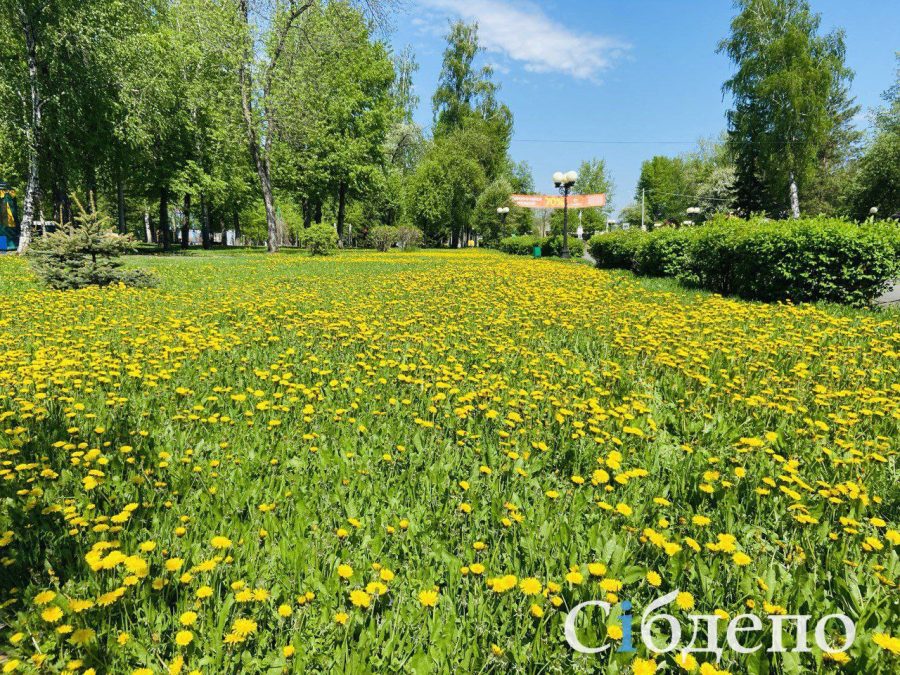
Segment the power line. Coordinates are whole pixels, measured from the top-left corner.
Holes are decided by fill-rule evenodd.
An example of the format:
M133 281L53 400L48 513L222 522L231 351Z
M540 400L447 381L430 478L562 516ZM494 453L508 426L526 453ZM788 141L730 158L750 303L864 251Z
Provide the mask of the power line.
M645 141L633 140L625 141L603 140L588 140L566 139L520 139L512 138L511 142L530 143L551 143L574 144L604 144L627 145L650 144L665 144L694 145L697 141Z
M693 195L681 193L666 192L650 188L648 191L656 194L670 196L677 196L706 201L721 201L728 202L732 201L732 199L708 197L697 195Z
M598 140L576 139L557 139L513 138L510 142L519 143L545 143L568 144L613 145L698 145L698 141L658 140ZM757 140L759 141L727 139L724 143L748 146L789 146L792 142Z

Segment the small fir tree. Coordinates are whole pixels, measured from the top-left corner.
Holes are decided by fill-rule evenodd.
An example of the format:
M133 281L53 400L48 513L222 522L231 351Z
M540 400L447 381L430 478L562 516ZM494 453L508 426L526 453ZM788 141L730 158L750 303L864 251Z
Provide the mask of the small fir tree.
M131 235L122 235L115 232L110 218L97 210L91 194L87 211L76 196L72 196L78 212L73 222L61 225L59 229L35 240L29 249L28 256L32 267L37 275L52 288L60 290L77 289L92 285L103 286L120 283L130 286L146 287L154 284L154 276L143 270L122 269L121 256L134 250L134 241Z

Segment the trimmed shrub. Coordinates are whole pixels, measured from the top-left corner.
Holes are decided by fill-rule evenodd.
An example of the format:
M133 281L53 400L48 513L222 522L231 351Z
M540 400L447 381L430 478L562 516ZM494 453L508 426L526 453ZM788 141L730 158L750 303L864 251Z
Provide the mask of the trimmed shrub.
M636 254L642 239L648 235L640 231L628 230L594 235L589 241L588 248L598 267L606 269L634 269Z
M540 237L529 235L520 235L501 239L498 245L499 250L506 253L517 255L532 255L535 246L541 246L544 240Z
M396 227L382 225L374 227L368 232L368 240L371 246L381 252L385 252L393 246L397 242L398 236L398 232Z
M687 256L693 230L685 231L674 230L666 228L655 231L638 239L639 244L634 250L632 264L632 268L638 275L656 277L677 276L683 272L687 261Z
M678 229L678 235L688 242L682 267L675 273L679 280L686 285L701 288L726 295L735 294L735 249L748 225L740 220L727 223L714 222L691 231Z
M831 219L820 218L806 220L768 223L742 228L738 236L731 238L733 264L730 291L742 297L768 301L789 299L795 302L825 301L866 307L886 289L888 281L900 275L900 227L895 223L864 223L859 225Z
M542 255L547 256L560 256L562 252L563 238L561 235L554 235L544 239L542 245ZM581 258L584 254L584 242L576 236L570 235L568 238L568 246L571 258Z
M884 291L890 280L900 276L900 224L890 221L854 223L824 218L780 221L720 219L696 228L645 233L636 231L598 235L590 240L590 250L599 267L629 269L646 276L675 276L684 283L718 293L765 301L790 300L794 302L826 301L857 306L867 306Z
M398 247L403 250L414 250L421 247L424 242L424 236L422 231L418 227L407 225L397 226L397 237L396 242Z
M498 247L500 251L516 255L532 255L535 246L540 246L542 256L561 256L563 239L559 234L545 238L529 235L506 237L500 241ZM584 254L584 243L575 236L569 236L568 241L570 256L574 258L581 258Z
M303 229L300 233L299 238L301 246L307 249L311 255L328 255L334 252L337 248L338 239L336 231L333 226L323 223L319 223Z

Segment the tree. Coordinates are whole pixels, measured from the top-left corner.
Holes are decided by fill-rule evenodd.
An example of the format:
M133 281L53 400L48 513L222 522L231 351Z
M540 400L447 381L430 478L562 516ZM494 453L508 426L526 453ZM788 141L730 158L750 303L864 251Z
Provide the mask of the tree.
M735 190L736 174L734 165L727 164L713 167L710 172L703 176L696 188L696 204L701 210L704 219L713 214L720 213L729 213L734 211L737 205Z
M529 194L534 193L535 187L532 168L527 161L514 162L510 159L505 173L515 194Z
M400 114L392 94L394 66L383 44L371 40L369 27L360 11L343 3L329 3L324 9L311 12L304 23L302 31L291 36L284 47L291 64L291 71L272 87L271 104L280 123L273 151L280 164L275 176L277 185L295 194L299 201L321 201L330 196L335 199L338 236L343 240L347 200L365 197L379 186L385 163L384 147L388 131Z
M872 208L877 208L878 217L900 217L900 52L897 56L898 67L896 83L884 93L883 97L887 105L874 114L875 129L874 136L859 160L847 171L846 207L847 215L861 220L868 217Z
M788 210L796 219L800 214L800 188L812 193L814 185L838 163L853 137L849 124L857 110L846 91L853 73L844 65L844 36L839 30L824 36L819 35L820 17L811 11L807 0L736 0L737 14L732 21L730 35L719 43L719 51L726 54L737 66L735 74L724 83L724 90L732 95L735 107L728 113L729 141L737 163L736 178L740 206L746 212L763 207L777 214Z
M29 113L23 124L27 153L27 177L20 228L19 253L25 252L30 244L34 217L35 205L38 194L38 157L41 150L42 120L42 109L44 104L39 76L39 40L43 37L44 27L40 25L43 9L38 2L7 2L8 11L4 14L15 14L16 22L4 22L5 25L17 25L24 43L27 68L28 96L22 96L22 100L27 100Z
M283 3L277 0L269 5L269 11L250 13L251 0L237 0L238 56L237 75L240 88L241 108L244 120L247 146L257 173L266 216L268 252L275 252L278 248L278 234L276 208L272 180L271 151L277 128L274 106L270 100L273 85L281 75L281 61L288 38L302 16L315 5L313 0ZM263 51L257 49L258 43L266 46Z
M237 56L236 73L240 88L240 101L248 150L257 174L266 215L267 231L267 247L270 252L278 250L278 232L272 162L273 144L280 130L278 112L285 110L272 100L273 89L289 80L293 63L286 55L290 42L297 44L297 34L307 14L321 5L315 0L256 0L258 5L251 10L252 0L230 0L235 6L230 18L235 28L236 43L232 50ZM367 0L362 4L377 15L384 3L377 0ZM328 3L327 8L346 3ZM307 48L315 50L317 45L310 43Z
M655 156L650 160L643 162L636 192L636 201L640 204L642 192L644 195L646 218L649 222L662 221L680 224L686 217L686 209L694 205L695 199L688 172L688 166L683 158L675 157Z
M484 243L493 244L509 234L513 230L514 220L514 211L519 209L510 203L509 198L513 191L511 183L503 177L490 183L478 197L471 218L471 230L479 235ZM509 207L510 211L504 223L501 219L497 211L501 207Z
M439 138L464 132L459 138L465 141L469 150L482 166L489 182L498 177L507 164L507 155L512 132L512 116L507 106L498 102L496 96L499 87L492 81L493 70L487 65L477 69L473 63L482 50L479 44L477 24L457 22L451 26L447 39L438 86L432 98L434 121L434 138Z
M618 218L621 228L638 229L642 226L642 210L640 202L632 202L623 207L619 213Z
M40 237L31 247L28 252L31 264L38 276L53 288L62 290L81 288L92 285L105 286L116 283L134 286L149 286L155 281L145 270L121 270L120 256L133 250L133 238L129 235L122 235L113 231L111 220L97 211L92 195L87 210L74 198L78 211L74 223L63 224L58 230Z
M11 179L21 187L23 195L21 250L28 247L34 218L42 214L67 222L71 219L70 191L78 187L102 196L103 189L114 186L119 229L124 230L125 200L124 180L129 173L129 154L124 147L122 132L127 111L119 76L128 46L136 34L147 34L158 22L153 18L166 14L166 5L148 0L121 0L112 4L102 0L62 1L2 0L0 10L5 25L13 29L0 36L0 87L7 101L19 100L23 104L0 107L2 126L14 136Z
M415 110L419 104L419 97L415 93L413 82L414 74L419 71L419 66L411 47L407 46L394 60L394 65L396 74L390 91L396 107L400 113L402 123L412 124Z
M421 229L427 242L433 245L443 245L449 238L451 246L456 247L462 239L468 226L477 197L486 183L483 167L466 150L464 144L457 142L456 134L434 141L429 147L416 170L408 180L406 191L406 210L410 223Z
M693 220L703 220L716 213L730 213L735 211L737 207L735 190L736 174L727 143L727 136L720 139L700 139L697 149L681 156L684 162L687 181L687 194L694 197L694 206L699 207L702 212L698 215L693 216Z

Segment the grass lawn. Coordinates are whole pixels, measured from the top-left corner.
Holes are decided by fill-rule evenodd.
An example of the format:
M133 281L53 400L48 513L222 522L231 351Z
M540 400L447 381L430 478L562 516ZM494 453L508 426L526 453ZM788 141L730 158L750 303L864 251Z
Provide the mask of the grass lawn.
M633 672L648 665L618 651L621 600L634 604L636 657L649 658L636 625L648 603L677 589L681 594L666 610L681 621L685 647L692 635L691 614L720 614L719 645L729 618L740 614L814 614L845 613L857 623L857 640L846 655L825 657L810 635L810 654L769 655L772 621L742 641L765 646L750 656L729 651L702 672L898 672L888 635L898 635L900 376L900 313L746 303L579 265L478 251L346 253L326 258L244 251L132 257L128 263L154 269L161 279L158 289L41 290L18 257L0 256L0 664L19 662L19 671L125 673L349 672ZM582 643L613 645L604 654L577 655L562 637L566 610L591 598L609 601L613 614L586 611L578 627ZM677 673L676 652L653 657Z

